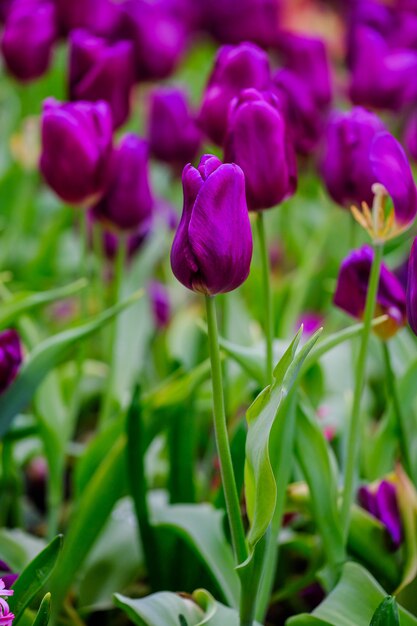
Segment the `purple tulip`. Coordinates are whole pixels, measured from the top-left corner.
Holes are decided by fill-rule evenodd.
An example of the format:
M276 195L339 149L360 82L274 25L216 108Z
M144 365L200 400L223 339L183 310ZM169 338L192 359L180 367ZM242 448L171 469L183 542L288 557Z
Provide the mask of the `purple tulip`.
M126 0L121 6L123 16L120 34L125 38L131 40L134 46L136 76L138 80L157 80L169 76L176 68L184 53L187 41L187 28L165 0Z
M46 72L50 64L53 46L57 38L56 17L55 4L50 0L15 0L9 9L1 42L1 47L6 66L9 72L18 79L22 81L29 81L40 77Z
M5 391L17 376L19 370L23 360L23 355L21 343L18 333L13 328L0 332L0 393Z
M149 285L148 290L154 322L157 329L162 330L168 326L171 315L171 310L169 294L165 285L158 281L152 281Z
M66 34L75 29L80 28L86 29L92 33L101 36L109 36L115 34L118 28L120 19L120 9L117 3L112 0L55 0L57 8L60 27L62 32Z
M268 90L271 84L271 77L268 57L265 52L253 44L245 43L238 46L225 46L220 49L217 55L214 68L212 72L204 94L199 119L200 125L209 138L215 143L222 146L226 133L230 103L242 90L253 87L261 91Z
M133 134L126 134L119 147L114 151L108 187L104 195L93 209L95 216L117 230L137 230L140 226L149 224L152 217L153 200L149 180L149 147L147 142Z
M123 236L126 238L127 254L127 259L130 260L142 246L150 232L152 223L150 221L140 224L138 229L127 233L115 232L114 229L108 230L105 224L94 214L94 209L89 209L88 215L89 244L93 248L94 240L94 227L99 222L100 232L99 230L100 241L100 245L104 254L109 261L113 261L117 255L120 243L120 237Z
M204 155L201 159L198 169L188 165L184 168L183 175L184 204L182 217L171 249L171 264L174 275L183 285L192 290L210 295L232 291L245 281L249 273L252 254L252 236L245 196L245 179L242 171L236 164L223 164L216 156Z
M407 314L408 322L413 332L417 335L417 237L412 244L408 265L407 297Z
M389 45L382 35L368 26L360 26L355 30L351 68L350 97L355 104L397 111L417 99L417 86L414 79L417 71L417 52L406 50L390 50Z
M14 0L0 0L0 23L4 23L7 17L7 15L12 4Z
M228 131L225 144L225 161L237 163L241 167L245 175L248 206L250 210L260 210L272 207L294 193L297 183L296 163L294 149L289 137L284 117L278 108L277 101L272 94L263 94L251 88L241 93L234 103L230 111Z
M105 102L93 103L86 102L60 103L50 97L45 101L42 118L42 150L40 162L40 169L46 181L56 194L66 202L85 205L92 202L102 195L107 184L112 151L112 122L110 110Z
M152 92L150 103L148 126L148 134L151 152L156 158L171 165L176 169L182 169L186 163L193 161L199 150L201 143L201 133L189 108L186 95L181 89L160 87Z
M249 41L253 42L263 47L271 46L278 35L281 12L281 0L206 0L205 5L204 21L207 28L216 39L223 43L230 43L234 44Z
M76 30L71 34L70 44L69 92L71 100L84 100L93 102L105 101L109 104L112 114L113 124L116 129L127 120L130 112L130 101L132 88L134 84L134 68L133 47L131 43L126 41L120 41L114 44L108 44L104 39L96 37L83 30Z
M356 319L362 319L365 308L372 263L374 254L373 249L366 245L361 248L352 251L342 263L340 268L334 300L334 304ZM406 295L403 287L397 277L382 263L376 302L375 317L387 314L388 320L375 328L375 332L384 339L388 339L406 324Z
M331 103L332 97L332 82L331 77L330 64L326 48L324 42L320 39L291 33L280 34L276 46L282 55L285 68L291 71L303 81L304 85L308 86L310 92L317 105L322 107L326 107Z
M413 111L406 121L403 138L403 143L408 153L413 160L417 162L417 111Z
M386 480L382 480L376 490L363 485L358 492L358 499L361 506L384 525L390 535L394 549L398 549L403 539L402 524L397 499L396 488L394 484Z
M309 155L315 150L322 136L325 125L325 116L327 111L317 104L307 82L291 70L283 69L275 72L273 76L273 91L277 98L284 113L294 146L297 152L303 155Z
M383 185L393 200L395 215L395 221L399 228L405 228L414 220L417 210L417 194L411 170L404 151L398 141L386 131L384 126L377 116L358 107L347 113L336 113L329 122L327 130L327 144L321 166L321 172L329 193L335 201L344 206L354 203L360 206L362 202L372 205L373 196L372 185L377 182Z

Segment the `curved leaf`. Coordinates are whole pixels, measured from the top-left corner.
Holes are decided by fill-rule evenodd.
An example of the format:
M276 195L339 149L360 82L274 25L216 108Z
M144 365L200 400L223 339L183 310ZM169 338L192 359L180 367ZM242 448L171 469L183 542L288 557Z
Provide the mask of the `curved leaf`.
M381 603L375 612L373 616L371 621L370 626L400 626L398 610L397 604L395 598L391 596L387 596Z
M44 597L39 608L32 626L47 626L49 622L50 615L51 601L51 594L47 593Z

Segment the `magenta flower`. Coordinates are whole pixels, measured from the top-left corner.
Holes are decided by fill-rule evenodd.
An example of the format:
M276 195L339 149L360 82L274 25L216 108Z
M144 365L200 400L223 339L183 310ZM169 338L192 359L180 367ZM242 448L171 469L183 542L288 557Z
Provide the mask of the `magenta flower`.
M334 304L356 319L362 319L364 313L370 275L374 252L370 246L363 246L362 248L352 251L343 262L340 268L334 300ZM396 333L406 322L406 295L404 289L398 279L386 266L382 264L376 302L375 317L387 314L388 320L374 329L381 338L387 339Z
M15 617L13 613L11 613L8 603L1 596L12 596L14 593L14 591L6 588L4 581L0 578L0 626L11 626L13 621Z
M70 44L69 91L71 100L82 100L94 102L103 101L108 103L112 113L113 124L116 129L123 124L129 116L131 92L134 84L134 68L133 45L127 41L119 41L113 44L109 44L103 39L92 35L86 31L77 30L71 33Z
M110 110L105 102L92 103L86 102L60 103L50 97L44 103L41 134L42 140L42 149L40 161L40 169L46 181L56 194L66 202L85 205L103 194L107 184L112 150L112 122Z
M252 236L245 196L245 179L242 170L236 164L222 164L218 158L211 155L204 155L201 159L198 169L188 165L184 168L183 174L184 206L181 220L173 242L171 253L171 264L174 275L183 285L192 290L210 295L232 291L245 281L249 273L252 254Z
M245 173L247 202L250 210L260 210L273 207L295 192L297 181L296 161L294 149L290 139L283 114L278 107L278 103L272 94L263 94L253 89L249 89L242 92L232 105L230 112L228 130L225 142L225 160L239 165Z
M58 35L56 25L56 12L54 3L50 0L15 0L9 9L1 42L1 47L6 66L9 72L18 79L22 81L28 81L41 77L47 70L51 61L53 47Z
M107 190L98 203L94 206L93 211L96 217L114 228L122 230L136 230L142 225L149 224L152 217L153 199L150 187L148 166L149 158L149 147L147 142L134 134L130 133L124 136L118 148L114 151L112 161Z
M61 30L65 35L77 28L84 28L93 33L100 36L110 36L116 33L119 25L120 15L120 9L117 3L112 0L55 0L58 12L58 17Z
M396 488L394 484L386 480L382 480L376 489L364 486L359 489L358 496L359 502L363 508L380 521L384 525L388 532L392 541L393 546L396 550L400 546L403 536L401 519L397 499Z
M18 334L14 329L9 329L4 331L0 332L0 393L4 391L13 381L17 375L23 360L23 355L21 342Z
M176 169L181 171L185 164L194 160L200 148L202 136L188 105L186 93L182 89L161 87L152 91L150 102L148 126L148 134L151 152L156 158L171 165Z
M242 90L253 87L261 91L268 90L271 84L271 77L268 57L265 52L253 44L245 43L238 46L224 46L218 51L214 67L208 82L203 98L199 118L200 125L209 138L215 143L222 146L226 133L230 103Z

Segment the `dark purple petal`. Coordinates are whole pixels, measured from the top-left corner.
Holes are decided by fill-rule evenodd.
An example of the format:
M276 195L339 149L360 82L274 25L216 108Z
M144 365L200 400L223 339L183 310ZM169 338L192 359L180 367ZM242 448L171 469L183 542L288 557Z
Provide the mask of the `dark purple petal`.
M390 482L383 480L380 484L376 492L376 502L378 510L378 517L387 529L392 539L394 546L398 548L402 540L402 526L397 499L396 490L395 486Z
M0 392L3 392L13 381L17 375L23 360L23 355L21 343L18 333L11 328L0 333Z
M75 29L80 28L84 28L97 35L102 36L109 36L115 34L118 28L120 19L120 7L112 0L55 0L57 8L60 27L62 32L66 34Z
M413 242L410 254L408 269L407 296L407 318L410 326L415 335L417 335L417 237Z
M149 285L148 289L155 326L160 330L165 328L169 323L171 315L171 310L169 294L165 285L158 281L152 281Z

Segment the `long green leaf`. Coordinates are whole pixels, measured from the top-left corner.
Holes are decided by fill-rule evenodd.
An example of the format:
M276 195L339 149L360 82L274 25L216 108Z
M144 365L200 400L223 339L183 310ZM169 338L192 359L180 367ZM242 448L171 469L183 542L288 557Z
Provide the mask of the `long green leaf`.
M51 606L51 594L47 593L42 600L41 604L39 608L32 626L48 626L50 616Z
M400 626L399 616L398 611L398 607L395 598L391 596L387 596L381 603L376 610L374 614L370 623L370 626Z
M17 624L25 609L36 595L46 583L55 567L62 545L62 536L59 535L41 552L33 559L23 571L13 585L14 595L10 597L9 605L11 610L15 616L14 624Z
M2 303L0 313L0 330L4 329L13 324L20 316L29 312L41 306L66 298L75 294L87 286L87 280L81 279L64 287L54 289L47 291L35 293L20 293L12 296L7 301Z
M30 355L12 384L0 398L0 437L5 435L14 417L25 408L31 400L36 390L47 374L67 357L76 342L80 341L97 331L128 307L138 300L140 293L136 293L132 297L102 313L91 320L76 327L58 334L46 340L37 346Z
M92 478L87 485L73 512L69 529L65 539L64 548L54 573L51 588L52 595L54 599L53 614L57 614L73 582L78 570L92 547L112 510L116 501L124 495L126 481L125 456L126 440L124 436L116 441L112 449L104 459Z

